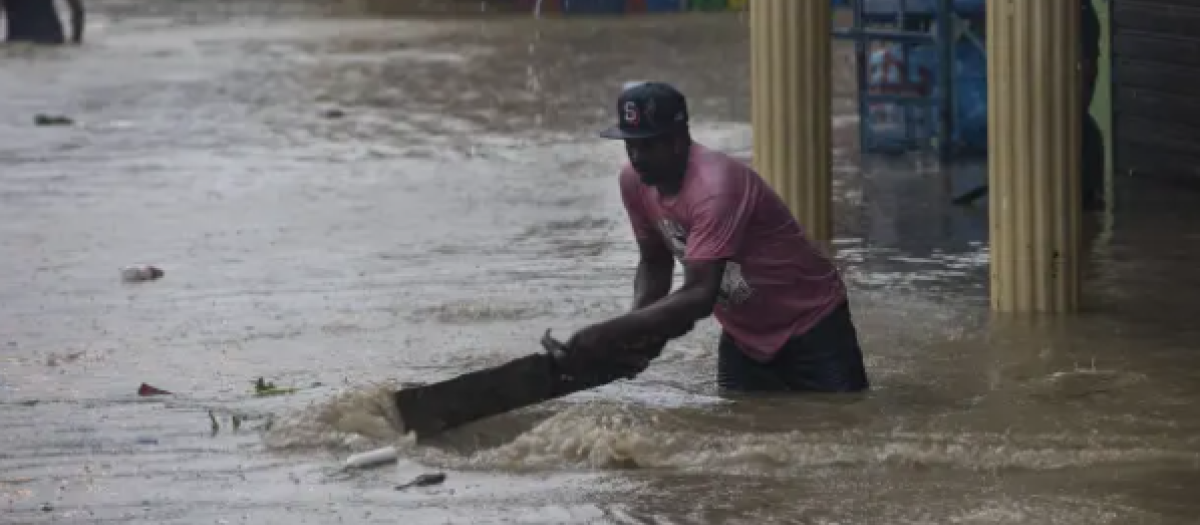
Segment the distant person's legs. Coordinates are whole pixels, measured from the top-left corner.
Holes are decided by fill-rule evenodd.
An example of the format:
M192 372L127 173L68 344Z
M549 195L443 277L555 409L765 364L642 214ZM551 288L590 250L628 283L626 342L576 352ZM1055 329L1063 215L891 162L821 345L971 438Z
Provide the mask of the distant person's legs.
M1081 58L1081 114L1081 186L1082 206L1085 211L1096 211L1104 208L1104 178L1106 170L1104 137L1098 123L1090 113L1090 107L1094 97L1098 74L1098 64L1100 52L1101 27L1098 16L1089 0L1081 0L1083 8L1081 12L1081 35L1082 41Z
M66 42L64 31L53 0L3 0L3 5L7 28L6 38L7 42L23 42L41 44L62 44Z
M1105 205L1104 196L1104 179L1106 168L1105 147L1103 133L1095 119L1089 114L1085 114L1081 132L1081 150L1082 154L1081 167L1081 191L1083 200L1082 206L1085 211L1095 211L1104 209Z

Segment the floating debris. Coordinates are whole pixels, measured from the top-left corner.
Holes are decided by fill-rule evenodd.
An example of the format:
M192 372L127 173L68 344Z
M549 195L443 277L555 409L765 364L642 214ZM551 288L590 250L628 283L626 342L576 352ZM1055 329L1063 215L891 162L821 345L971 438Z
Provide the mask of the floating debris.
M73 120L65 116L59 115L39 114L34 117L35 126L70 126L74 124Z
M266 381L263 377L259 377L254 383L254 391L256 396L263 397L291 394L296 392L300 389L294 388L284 388L276 387L272 382Z
M425 487L442 484L446 479L446 474L441 472L435 473L428 473L420 475L407 483L396 486L394 490L405 490L414 487Z
M172 395L172 393L168 391L149 385L143 382L138 389L138 395L144 397L149 396L168 395Z
M398 452L395 447L390 446L370 451L352 455L345 461L344 468L364 468L371 467L390 462L394 462L398 457Z
M120 270L120 274L123 281L128 282L139 282L155 280L164 276L165 274L162 270L156 267L148 265L136 265L124 267Z

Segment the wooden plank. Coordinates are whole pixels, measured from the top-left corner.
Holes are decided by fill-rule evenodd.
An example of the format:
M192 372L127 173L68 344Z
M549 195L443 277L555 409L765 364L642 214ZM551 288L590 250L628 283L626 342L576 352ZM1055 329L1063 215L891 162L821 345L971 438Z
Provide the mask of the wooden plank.
M1200 187L1200 154L1193 154L1177 150L1168 150L1151 143L1128 141L1118 143L1117 157L1121 159L1122 174L1138 176L1150 174L1158 178L1184 184L1190 187Z
M1119 75L1117 85L1117 89L1141 89L1182 96L1193 96L1195 92L1194 86L1196 82L1200 82L1200 68L1119 60L1116 65L1116 69Z
M587 374L568 374L562 364L565 358L565 348L547 333L543 338L542 344L546 352L523 357L492 368L468 373L448 380L399 390L393 395L405 432L414 432L419 440L469 423L611 383L634 375L634 371L614 363L606 366L591 366ZM656 352L646 358L658 357Z
M1138 34L1123 34L1114 39L1113 46L1113 52L1114 58L1118 64L1132 64L1145 63L1200 67L1200 40L1179 38L1163 38L1156 35Z
M1138 32L1163 36L1176 35L1189 38L1195 36L1190 32L1200 21L1200 6L1193 0L1180 0L1169 2L1163 0L1147 1L1120 0L1113 2L1112 15L1116 35Z
M1149 175L1161 179L1200 185L1200 139L1200 98L1193 87L1200 84L1200 4L1194 0L1114 0L1112 4L1113 52L1114 172L1124 175Z
M1197 145L1200 144L1200 127L1189 125L1181 125L1162 119L1127 118L1121 120L1123 127L1122 142L1132 144L1140 144L1165 152L1191 153L1198 151Z
M1200 126L1200 98L1191 96L1185 96L1166 94L1149 90L1127 88L1119 90L1118 95L1113 102L1115 111L1119 113L1125 120L1139 119L1166 122L1186 126Z

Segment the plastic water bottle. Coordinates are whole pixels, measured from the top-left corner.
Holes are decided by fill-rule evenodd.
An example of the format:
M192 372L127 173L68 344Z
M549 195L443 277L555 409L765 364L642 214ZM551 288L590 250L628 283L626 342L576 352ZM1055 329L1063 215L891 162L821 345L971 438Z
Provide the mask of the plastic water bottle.
M345 468L365 468L396 461L399 455L395 447L390 446L374 450L355 454L349 457L345 462Z
M135 265L122 268L120 272L122 280L126 282L138 282L154 280L162 277L164 273L160 268L148 265Z

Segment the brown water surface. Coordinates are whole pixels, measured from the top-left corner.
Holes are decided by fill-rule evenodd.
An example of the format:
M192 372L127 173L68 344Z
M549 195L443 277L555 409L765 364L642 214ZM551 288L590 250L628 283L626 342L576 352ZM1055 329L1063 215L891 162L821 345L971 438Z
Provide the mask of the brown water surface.
M400 466L353 473L337 471L347 454L398 442L370 416L381 384L448 377L531 352L545 327L562 334L627 308L635 254L613 179L623 150L593 135L610 121L611 99L623 81L654 78L675 82L690 96L698 140L743 156L749 155L747 29L740 15L557 20L523 16L450 20L335 17L315 3L96 1L86 47L0 50L0 451L0 497L5 523L424 523L1187 524L1200 517L1199 356L1191 298L1200 290L1194 196L1141 184L1121 183L1114 212L1090 221L1087 313L1062 322L992 319L987 310L986 208L952 209L947 197L983 179L977 168L944 173L914 159L859 162L845 48L837 50L836 248L848 280L875 390L864 398L727 401L714 396L715 326L711 321L675 345L639 379L471 426L425 448L403 443ZM167 277L154 283L121 284L116 269L139 261L161 265ZM434 468L450 473L443 486L396 493L394 484ZM305 389L292 396L254 398L250 383L257 377ZM65 114L78 121L74 127L34 127L37 113ZM171 398L137 398L142 381L178 393Z

